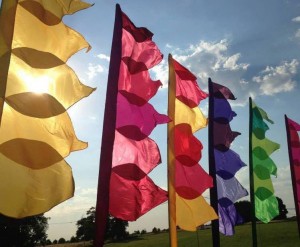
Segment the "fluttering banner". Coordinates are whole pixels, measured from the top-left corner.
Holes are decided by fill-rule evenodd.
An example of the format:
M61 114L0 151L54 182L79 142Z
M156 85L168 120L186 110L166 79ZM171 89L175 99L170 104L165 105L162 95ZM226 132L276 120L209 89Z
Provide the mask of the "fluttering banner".
M83 48L91 49L89 45L81 35L65 25L62 21L62 17L91 6L81 1L65 0L58 1L28 0L13 1L9 0L2 0L0 19L0 114L1 118L0 139L0 213L11 217L20 218L43 213L74 195L74 184L71 168L64 159L70 152L86 148L87 144L77 139L71 120L66 110L78 101L92 93L94 89L86 86L81 83L72 69L66 63L69 57Z
M167 192L156 186L147 174L161 162L159 150L156 144L149 136L157 124L167 123L170 119L165 115L159 114L148 101L155 95L158 88L161 84L159 81L153 82L150 78L148 70L157 64L162 60L162 55L152 39L153 34L147 28L137 28L123 12L122 15L122 51L118 85L116 125L116 130L114 143L112 169L110 184L110 213L115 217L126 220L133 221L140 217L151 209L167 200Z
M128 221L135 220L156 206L167 200L167 192L156 185L148 175L161 161L159 149L156 143L149 136L157 124L167 123L169 120L168 116L158 113L148 101L154 96L161 85L161 81L152 81L148 70L160 62L163 57L157 46L152 40L153 34L145 27L137 28L117 4L115 25L111 56L103 130L97 203L96 212L97 235L96 245L101 246L105 229L105 222L108 212L114 217Z
M255 216L260 220L266 224L279 214L278 203L277 199L274 194L274 190L271 178L271 174L272 175L276 176L277 172L277 168L270 156L273 152L279 149L280 145L270 140L265 136L266 132L269 128L264 120L268 121L269 123L273 124L273 121L269 118L267 114L263 109L259 107L252 101L252 108L250 111L252 122L250 126L251 133L251 142L252 144L250 148L252 160L252 166L249 172L253 174L253 186L254 194L255 212Z
M173 198L169 198L169 203L172 203L176 210L171 212L170 218L182 229L190 231L196 231L197 227L209 221L217 218L217 216L212 208L206 201L202 195L205 190L212 186L212 179L198 163L202 155L202 144L194 135L195 132L207 126L207 120L202 113L198 106L201 100L206 98L207 94L200 89L197 83L196 78L191 72L180 64L169 55L169 65L170 75L169 90L174 91L174 97L169 97L169 116L174 121L169 123L169 141L168 145L169 153L169 159L168 163L169 176L172 180L170 185L174 190Z
M242 219L238 214L235 208L234 203L241 198L248 195L248 193L234 176L245 165L238 154L232 150L230 148L232 142L240 133L231 130L230 123L237 114L232 110L228 100L234 100L236 99L228 87L212 82L211 88L210 97L213 97L210 101L213 112L210 118L210 123L212 126L212 143L214 154L214 167L217 185L218 214L219 216L219 231L224 234L229 236L234 234L234 226L239 223L242 223Z
M285 116L285 120L287 133L287 140L289 153L290 165L291 173L293 188L295 205L297 221L298 223L298 232L300 237L300 137L299 139L300 124Z

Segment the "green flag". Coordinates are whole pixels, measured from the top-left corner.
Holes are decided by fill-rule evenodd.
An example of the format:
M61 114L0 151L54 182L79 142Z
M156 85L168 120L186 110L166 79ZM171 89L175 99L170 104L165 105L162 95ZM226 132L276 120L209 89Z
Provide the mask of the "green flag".
M250 121L251 135L251 147L250 147L252 159L252 165L250 171L253 175L253 184L255 211L255 216L260 220L266 224L279 214L277 198L274 195L274 190L271 178L271 174L276 176L277 171L277 167L269 156L276 150L281 146L277 143L273 142L265 137L265 133L269 128L265 121L267 121L273 125L273 121L269 119L267 113L253 102L252 104L252 108L250 112L252 121Z

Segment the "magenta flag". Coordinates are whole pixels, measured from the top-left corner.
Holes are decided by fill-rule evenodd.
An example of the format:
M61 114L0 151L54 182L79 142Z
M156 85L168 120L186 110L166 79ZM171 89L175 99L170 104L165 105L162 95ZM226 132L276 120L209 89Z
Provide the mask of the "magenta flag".
M298 132L300 131L300 124L290 119L286 116L285 116L287 135L287 139L289 152L290 162L291 175L293 184L293 188L295 205L298 227L299 237L300 235L300 141Z
M116 113L116 131L114 143L113 160L110 183L109 204L109 212L114 216L121 219L129 221L134 221L154 207L167 200L167 192L161 189L148 177L148 173L161 162L158 146L148 137L157 124L167 123L170 119L165 115L158 113L148 101L148 100L154 96L161 83L159 80L155 84L150 78L148 70L160 62L163 56L156 45L152 40L153 35L147 28L137 28L126 15L122 11L122 40L121 61L119 73L117 102ZM119 161L116 167L114 161ZM129 145L122 146L126 143L131 143Z
M164 124L171 120L165 115L158 113L148 101L155 95L158 89L163 84L159 81L152 81L148 70L159 63L164 57L152 39L153 34L148 29L136 27L117 4L116 11L114 33L112 45L105 108L101 150L99 179L96 212L96 235L95 246L102 246L108 213L117 218L129 221L135 220L153 208L167 200L167 192L156 185L147 174L162 162L158 146L149 136L157 124Z

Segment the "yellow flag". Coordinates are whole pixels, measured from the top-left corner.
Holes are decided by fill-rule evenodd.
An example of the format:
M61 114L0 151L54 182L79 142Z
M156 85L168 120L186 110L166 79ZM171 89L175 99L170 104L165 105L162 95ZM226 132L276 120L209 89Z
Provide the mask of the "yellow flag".
M183 229L189 231L194 231L196 230L198 226L203 225L213 219L217 218L216 214L214 210L205 200L203 196L200 196L194 199L189 200L185 199L177 194L176 195L176 205L177 203L176 217L178 224Z
M71 168L64 159L70 152L86 148L87 144L77 139L71 120L66 110L74 104L94 91L94 89L83 85L71 68L66 65L67 59L82 48L90 49L89 45L81 34L66 26L62 21L63 16L89 7L90 4L77 0L46 1L42 0L2 0L0 16L0 113L0 197L2 202L0 206L0 213L10 217L20 218L43 213L74 195L74 185Z

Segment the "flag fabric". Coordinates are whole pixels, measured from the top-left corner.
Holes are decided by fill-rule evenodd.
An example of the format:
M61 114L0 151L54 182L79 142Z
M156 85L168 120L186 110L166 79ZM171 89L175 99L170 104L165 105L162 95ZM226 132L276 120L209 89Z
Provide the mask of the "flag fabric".
M216 177L218 206L219 226L219 231L225 235L229 236L234 234L234 226L239 223L241 223L241 218L238 214L235 208L234 203L241 198L248 195L248 193L234 176L241 168L245 166L244 162L241 160L239 155L229 148L232 142L240 133L231 130L230 123L237 114L232 110L228 100L236 100L230 89L224 86L210 81L211 85L209 94L211 98L212 116L209 116L212 127L212 146L214 154L214 166L215 174L211 174Z
M266 132L269 128L265 120L272 124L274 123L268 116L266 112L261 108L257 106L253 101L252 104L252 108L250 112L251 116L252 122L250 126L251 136L251 144L250 148L252 160L252 170L249 172L253 174L253 181L254 179L253 187L254 193L255 215L258 219L265 223L267 223L279 214L278 204L277 199L274 194L274 190L271 178L271 174L272 175L276 176L277 172L277 168L270 156L273 152L279 149L280 145L270 140L265 136Z
M153 208L167 200L167 192L156 185L148 175L161 161L159 149L156 143L149 136L157 124L167 123L170 119L165 115L158 113L148 101L154 96L161 85L161 81L151 81L148 70L160 62L163 57L157 46L152 40L153 34L147 29L143 27L136 27L128 17L117 4L114 36L113 40L108 83L100 162L100 167L96 213L97 234L103 234L103 221L108 216L103 213L107 208L111 216L128 221L134 221ZM103 240L99 238L95 241L99 245ZM107 159L110 155L112 160ZM107 145L112 141L111 146ZM106 191L102 190L107 186ZM101 204L106 201L106 205Z
M295 203L296 213L298 224L298 230L300 235L300 137L299 139L300 124L299 124L286 116L285 117L286 122L287 138L289 152L290 160L291 175L293 184L294 198Z
M168 145L169 153L169 159L168 163L169 176L172 180L170 186L174 189L173 198L169 198L170 202L176 210L170 213L170 218L182 229L189 231L196 231L197 227L209 221L218 218L213 209L206 201L202 195L205 190L212 186L212 179L203 169L198 163L201 158L202 144L194 135L195 132L207 126L207 120L202 113L198 106L201 100L206 98L207 94L200 89L197 83L196 78L193 74L174 59L170 54L169 59L170 81L169 90L174 91L174 96L171 103L169 95L169 115L174 121L169 123L169 141Z
M155 142L148 137L157 124L167 123L170 119L165 115L159 114L148 101L155 95L161 83L160 81L153 82L150 78L148 70L160 62L163 57L155 43L151 40L153 35L147 28L137 28L130 20L125 13L122 13L122 48L120 70L118 86L116 126L116 137L114 143L113 159L111 176L110 181L110 193L109 197L110 213L114 216L121 219L131 221L135 220L156 206L167 200L167 192L156 186L148 175L150 171L158 165L161 161L158 147ZM121 149L116 147L122 145Z
M77 139L67 109L81 99L87 96L95 90L83 85L66 62L73 54L84 48L90 49L89 45L81 35L61 22L64 16L89 7L89 4L77 0L47 1L39 0L31 1L21 0L17 1L3 0L0 15L0 94L1 98L0 105L1 126L0 131L0 197L2 201L0 205L0 213L11 217L20 218L43 213L74 195L74 184L71 168L64 159L70 152L86 148L87 144Z

